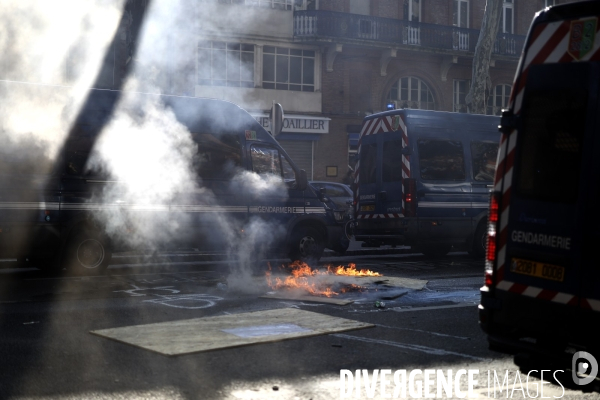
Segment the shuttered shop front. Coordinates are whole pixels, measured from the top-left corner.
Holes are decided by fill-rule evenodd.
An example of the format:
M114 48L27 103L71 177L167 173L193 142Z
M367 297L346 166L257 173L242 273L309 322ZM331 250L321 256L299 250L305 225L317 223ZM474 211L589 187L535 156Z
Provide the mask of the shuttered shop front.
M282 131L276 138L277 140L298 167L305 170L309 180L313 180L313 172L314 142L319 140L322 134L329 134L329 118L320 117L312 115L307 115L285 114ZM251 114L267 131L270 131L269 117L267 113Z
M312 179L313 173L313 141L306 141L284 140L278 139L280 144L299 168L305 170L309 179Z

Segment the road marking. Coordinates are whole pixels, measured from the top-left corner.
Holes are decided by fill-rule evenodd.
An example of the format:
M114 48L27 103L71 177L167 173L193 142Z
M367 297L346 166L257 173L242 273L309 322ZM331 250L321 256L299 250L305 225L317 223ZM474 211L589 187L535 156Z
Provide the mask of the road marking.
M301 301L297 302L279 302L282 304L286 306L286 307L295 308L299 309L299 306L306 306L315 307L324 306L327 304L311 303L305 303Z
M423 307L404 308L400 307L396 307L388 309L397 312L407 312L418 311L429 310L446 309L453 308L472 307L476 308L478 304L474 303L459 303L459 304L439 306Z
M82 277L65 277L43 278L32 278L24 279L25 281L48 280L88 280L92 278L101 278L124 277L133 277L149 275L162 275L185 274L196 274L215 273L218 271L192 271L184 272L177 271L175 272L165 272L161 273L157 272L140 274L141 273L131 274L126 274L122 275L112 274L101 275ZM19 269L19 271L27 271L27 269ZM30 270L35 270L34 268Z
M434 332L423 330L407 328L396 327L379 324L376 324L376 326L391 329L412 331L425 333L437 336L445 337L449 337L464 340L469 340L472 338L467 337L457 336L435 332Z
M174 294L180 293L180 291L175 289L171 289L175 286L164 286L144 288L141 288L136 285L132 284L130 284L133 288L134 289L120 290L114 291L112 292L117 293L122 292L130 294L132 296L146 296L146 294L140 293L136 293L140 291L151 290L161 290L168 291Z
M331 336L370 343L382 345L386 345L414 351L421 352L433 355L452 355L475 360L480 361L489 361L483 358L460 353L424 346L412 344L408 344L389 341L385 340L360 337L353 336L344 334L332 334Z
M199 309L208 308L214 306L217 301L223 300L223 298L206 294L180 294L176 295L155 295L160 298L151 299L142 301L145 302L159 304L175 308L186 309ZM189 305L177 304L180 302L186 303L193 302Z

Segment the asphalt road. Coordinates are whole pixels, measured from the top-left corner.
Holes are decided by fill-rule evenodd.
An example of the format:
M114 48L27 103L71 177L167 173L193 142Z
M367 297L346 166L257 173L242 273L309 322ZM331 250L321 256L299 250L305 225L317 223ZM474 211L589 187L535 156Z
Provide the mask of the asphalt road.
M267 286L261 268L254 268L252 277L228 261L198 261L186 253L142 260L116 256L106 275L82 278L48 276L37 270L15 269L8 261L0 271L0 359L0 398L83 399L337 399L350 388L340 389L340 370L399 370L432 369L457 372L462 369L480 371L472 393L481 398L506 398L507 391L495 393L488 385L488 372L503 378L508 373L512 398L533 398L542 381L518 370L510 356L488 350L486 338L477 325L477 305L483 277L483 261L471 258L465 253L453 253L442 259L430 259L414 254L356 255L324 258L320 264L347 265L351 262L390 277L427 281L421 290L378 286L379 290L355 291L336 297L354 301L346 305L326 304L315 298L310 301L260 297L274 290ZM236 315L274 309L295 309L372 324L371 328L174 356L168 356L96 335L90 331L168 322L166 343L178 341L177 321L219 316ZM544 377L544 397L569 398L598 398L598 394L563 389ZM275 271L286 260L270 260ZM374 303L384 297L385 308L375 308ZM379 383L373 398L383 398ZM368 398L367 388L361 386L361 398ZM522 385L514 386L518 374ZM393 396L393 385L386 393Z

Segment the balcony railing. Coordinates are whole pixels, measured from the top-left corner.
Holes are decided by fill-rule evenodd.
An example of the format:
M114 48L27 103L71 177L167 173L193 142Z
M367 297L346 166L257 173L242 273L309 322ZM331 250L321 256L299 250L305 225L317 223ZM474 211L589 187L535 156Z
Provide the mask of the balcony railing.
M470 52L474 52L479 35L479 30L434 24L412 22L408 21L328 11L310 10L310 11L294 11L294 38L306 40L315 40L323 38L329 38L350 39L389 43L399 45L419 46L425 48ZM494 54L514 56L519 56L526 36L500 33L497 38L493 50Z

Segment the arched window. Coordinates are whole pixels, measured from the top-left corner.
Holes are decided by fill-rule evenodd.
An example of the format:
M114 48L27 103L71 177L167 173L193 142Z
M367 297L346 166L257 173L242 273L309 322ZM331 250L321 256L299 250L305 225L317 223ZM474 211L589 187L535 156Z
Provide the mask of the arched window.
M398 80L391 88L388 94L388 102L395 101L397 108L405 108L418 109L435 110L435 105L433 95L431 91L428 87L425 82L415 77L403 77Z
M488 98L487 105L486 114L491 115L501 115L501 110L507 108L511 89L511 85L501 84L495 86L492 92Z

